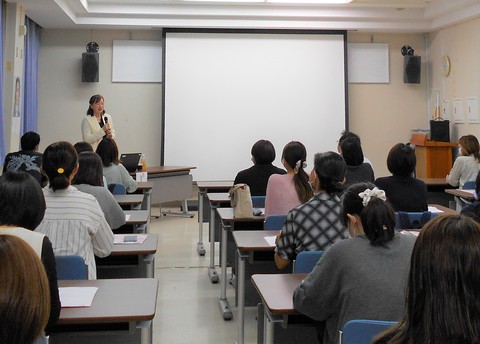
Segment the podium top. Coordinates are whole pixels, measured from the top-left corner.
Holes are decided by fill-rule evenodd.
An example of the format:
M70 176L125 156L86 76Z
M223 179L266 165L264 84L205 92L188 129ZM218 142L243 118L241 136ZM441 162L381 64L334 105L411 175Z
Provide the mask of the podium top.
M427 135L425 134L412 134L412 136L410 140L410 143L416 145L416 146L443 147L457 147L457 143L455 142L446 142L432 141L428 140Z

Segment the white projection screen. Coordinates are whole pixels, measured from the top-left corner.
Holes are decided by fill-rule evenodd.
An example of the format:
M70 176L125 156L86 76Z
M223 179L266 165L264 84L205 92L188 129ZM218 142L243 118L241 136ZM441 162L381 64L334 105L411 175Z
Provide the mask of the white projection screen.
M341 132L348 127L346 61L346 33L342 31L296 31L258 30L241 31L164 29L163 127L162 164L170 166L196 166L192 172L194 181L217 180L233 180L237 172L251 166L251 147L258 139L268 139L274 144L276 151L275 165L282 167L280 160L284 145L293 140L302 142L307 148L307 172L311 171L314 153L331 150L336 151L338 138Z

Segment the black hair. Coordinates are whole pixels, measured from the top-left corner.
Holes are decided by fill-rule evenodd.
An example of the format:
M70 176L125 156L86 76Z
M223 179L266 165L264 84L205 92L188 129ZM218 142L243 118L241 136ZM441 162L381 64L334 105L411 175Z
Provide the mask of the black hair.
M0 225L5 225L22 227L33 231L40 223L44 217L46 206L43 192L37 180L27 173L22 171L15 172L9 171L0 176Z
M344 159L337 153L330 151L328 152L315 154L314 159L314 169L319 180L320 188L324 190L329 194L342 192L344 188L342 183L345 177L346 171L346 164Z
M415 169L416 163L416 158L414 150L407 144L399 143L392 147L388 155L387 160L387 165L388 169L393 175L402 176L411 176Z
M350 131L346 130L345 130L343 131L342 131L341 135L338 141L339 144L344 140L348 138L355 138L359 140L360 143L360 137L356 134Z
M93 148L90 143L83 141L81 141L74 144L74 147L78 155L79 154L83 152L94 152Z
M73 172L78 162L78 156L72 144L66 141L54 142L45 149L43 156L43 163L42 167L48 178L50 187L53 191L65 189L70 185L69 178Z
M102 95L98 94L91 96L90 100L89 101L89 105L92 105L102 100L104 100L104 98ZM93 109L89 106L87 110L87 115L94 116ZM105 113L105 110L103 110L102 115Z
M377 246L382 245L393 239L396 220L394 211L388 202L374 196L370 198L366 206L363 205L363 199L358 195L366 190L373 190L376 186L371 183L367 183L363 182L354 184L347 189L343 197L342 206L342 219L346 225L348 222L347 214L356 215L360 217L364 232L372 245Z
M364 156L361 145L360 140L357 138L352 136L340 141L339 145L341 150L341 154L346 162L347 166L357 166L362 164L364 160Z
M40 136L37 132L30 131L21 136L21 149L25 151L33 151L38 144L39 146L40 140Z
M275 159L276 154L275 149L273 145L270 141L261 139L257 141L252 147L251 154L254 159L255 164L264 165L271 164Z
M100 142L97 147L96 152L100 157L102 161L104 167L109 167L112 163L116 164L120 163L119 158L118 148L115 141L112 138L104 137Z
M101 158L96 153L92 152L83 152L78 155L79 168L71 184L86 184L94 186L103 186L103 167Z
M295 172L293 179L296 191L300 201L303 203L307 202L313 195L313 192L310 186L308 174L305 171L303 166L304 166L307 155L306 149L304 145L297 141L290 141L284 148L282 154L282 160L286 162Z

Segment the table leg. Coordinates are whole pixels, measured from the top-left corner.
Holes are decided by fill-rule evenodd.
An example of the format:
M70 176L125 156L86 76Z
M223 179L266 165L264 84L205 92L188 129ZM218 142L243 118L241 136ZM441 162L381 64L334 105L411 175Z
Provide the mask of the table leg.
M210 264L208 270L208 274L210 279L212 283L217 283L219 279L218 276L217 272L215 268L215 214L217 206L217 205L212 203L211 206L211 213L209 226L210 240Z
M238 276L237 280L238 296L238 339L237 344L244 344L244 334L245 312L245 261L248 256L243 254L238 249L237 251L239 260L238 261Z
M264 344L273 344L274 342L274 323L270 318L267 312L267 307L268 306L264 305L264 336L263 340Z
M155 266L154 268L155 262L155 254L149 254L144 257L144 262L146 265L146 278L154 278L154 272Z
M206 252L205 249L203 242L203 199L205 194L205 190L199 190L198 195L198 211L199 231L199 240L197 244L197 251L200 256L204 256Z
M221 244L221 272L222 276L221 283L221 294L219 300L219 304L220 310L224 319L224 320L228 320L232 319L233 315L228 301L226 297L227 273L226 274L227 266L227 232L230 226L226 225L222 220Z

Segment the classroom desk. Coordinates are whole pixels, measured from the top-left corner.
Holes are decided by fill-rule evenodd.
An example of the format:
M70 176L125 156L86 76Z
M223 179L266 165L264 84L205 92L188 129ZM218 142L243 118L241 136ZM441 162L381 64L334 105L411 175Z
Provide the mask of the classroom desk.
M244 344L245 304L245 264L247 259L253 256L253 252L258 251L273 251L276 246L270 246L264 238L268 236L274 236L278 234L279 230L270 231L261 230L257 231L236 231L232 233L235 242L237 247L237 253L239 258L237 275L238 291L238 338L237 343Z
M283 322L285 315L293 314L297 313L293 306L293 294L295 290L306 276L306 274L256 274L252 276L252 282L261 298L264 307L264 327L263 340L264 344L274 344L274 322Z
M130 215L128 220L126 221L126 225L133 225L133 232L136 233L140 232L147 233L148 233L149 228L148 224L150 216L150 212L146 210L124 210L125 215Z
M59 287L99 287L90 307L74 308L62 308L58 322L50 336L50 344L63 343L76 344L99 343L153 343L152 321L155 315L158 286L158 280L147 278L137 279L115 279L59 281Z
M449 194L463 198L469 201L475 201L475 200L474 193L473 195L474 190L470 190L464 189L466 190L454 189L446 189L445 192Z
M206 253L203 241L203 228L204 216L203 212L204 206L204 199L208 191L220 192L227 191L233 186L233 181L198 181L196 182L198 189L198 210L199 232L199 240L197 244L197 251L201 257Z
M428 207L434 207L444 213L439 213L439 215L455 215L459 214L456 210L452 209L449 208L439 204L428 204Z
M212 283L217 283L219 279L215 266L215 225L216 209L223 205L230 205L230 198L229 193L223 192L217 193L207 193L207 197L209 201L210 207L210 220L209 224L210 242L210 264L208 270L208 274L210 279Z
M97 279L111 278L154 278L155 256L157 250L158 236L156 233L150 233L142 244L115 244L110 255L103 258L95 257L97 269Z
M113 195L118 204L122 207L131 207L131 209L141 209L141 206L144 200L144 195L136 194L124 194L120 195L116 194L114 195Z
M233 316L229 303L226 297L227 273L226 275L227 265L227 231L229 230L234 231L235 222L264 222L264 215L258 216L254 216L251 218L235 218L233 212L233 208L217 208L216 210L220 217L222 225L222 229L220 247L221 272L222 276L221 281L221 292L219 300L219 306L224 320L230 320Z

